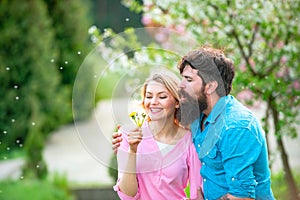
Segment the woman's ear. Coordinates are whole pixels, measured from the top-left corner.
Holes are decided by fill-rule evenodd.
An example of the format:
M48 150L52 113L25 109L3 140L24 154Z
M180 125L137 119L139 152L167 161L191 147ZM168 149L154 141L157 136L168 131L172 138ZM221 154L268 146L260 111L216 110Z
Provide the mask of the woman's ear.
M214 81L207 83L206 88L206 94L210 95L211 94L215 92L218 86L218 85L217 81Z

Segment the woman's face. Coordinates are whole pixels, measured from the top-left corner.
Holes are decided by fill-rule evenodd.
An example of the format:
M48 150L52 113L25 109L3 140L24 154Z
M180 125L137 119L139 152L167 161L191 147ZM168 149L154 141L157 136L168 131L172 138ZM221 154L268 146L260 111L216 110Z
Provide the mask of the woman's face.
M175 107L178 103L177 104L176 100L164 85L160 83L152 81L148 83L146 87L144 103L144 108L151 120L151 121L166 120L171 117L173 121L174 119Z

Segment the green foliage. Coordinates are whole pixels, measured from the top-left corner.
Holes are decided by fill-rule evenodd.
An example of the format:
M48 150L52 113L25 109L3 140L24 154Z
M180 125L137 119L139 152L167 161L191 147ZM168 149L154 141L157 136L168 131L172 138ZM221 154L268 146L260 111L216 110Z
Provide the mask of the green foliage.
M69 121L72 119L71 113L72 113L72 95L71 91L76 80L76 76L81 64L90 51L91 47L88 40L89 38L87 32L90 25L90 19L88 14L89 8L89 2L78 0L67 1L53 0L44 0L47 5L52 22L52 26L54 30L55 43L54 44L58 51L57 58L53 61L59 70L62 78L61 86L68 88L69 92L67 101L64 102L65 106L65 112L66 116ZM85 119L89 116L94 106L85 102L81 102L80 109L77 116L77 119ZM77 87L78 93L83 94L92 90L94 82L92 78L87 78L83 81L80 81L80 87ZM85 73L91 74L93 73L93 69L91 68Z
M53 184L55 186L58 188L62 189L63 190L67 193L70 193L69 189L69 185L68 181L67 176L65 173L61 174L58 172L54 172L50 178L50 180Z
M84 58L90 49L88 45L88 36L87 32L89 24L87 16L87 3L79 0L73 1L56 1L38 0L20 1L14 0L10 1L0 0L0 22L1 26L0 33L0 95L1 99L0 106L0 148L1 156L8 158L11 151L20 151L25 145L26 155L26 163L24 171L25 175L42 178L47 176L47 168L42 156L42 151L44 147L44 141L49 133L61 125L70 122L72 118L72 89L76 78L76 74ZM93 105L82 105L84 111L81 119L87 118L92 110ZM91 80L86 80L81 86L81 93L91 89Z
M119 32L123 31L126 27L141 27L143 26L141 22L141 13L136 13L129 11L132 10L132 9L125 6L121 4L121 0L88 0L92 2L93 6L92 5L90 14L93 16L95 25L101 28L101 30L105 29L108 27L112 28L114 31Z
M31 178L37 178L42 179L46 178L47 174L47 167L45 162L43 159L42 153L44 146L44 139L42 134L38 130L38 128L32 128L30 131L29 135L26 140L25 145L25 150L27 154L26 157L27 158L23 172L24 176L27 177L34 176Z
M117 181L118 177L118 169L117 171L118 167L116 154L115 156L114 153L111 157L108 171L110 177L112 177L115 182Z
M28 200L26 199L35 200L73 200L75 199L71 194L67 192L62 188L58 187L52 183L48 181L44 180L43 181L35 180L29 180L26 179L22 180L15 180L17 181L9 180L4 180L0 181L0 186L1 190L0 195L0 199L11 200Z
M1 132L0 139L1 143L0 148L2 152L8 150L22 148L25 140L32 127L36 124L40 128L36 131L42 134L47 133L57 127L63 120L63 116L59 115L60 112L65 110L62 103L65 99L65 91L58 87L60 79L58 72L51 60L56 57L56 50L53 46L53 31L50 25L50 21L47 16L47 10L43 1L30 1L26 2L12 1L1 1L0 12L0 23L2 27L0 30L1 41L0 42L1 49L0 50L0 80L1 90L0 94L2 100L0 104L0 126Z
M281 200L292 199L290 196L289 189L288 191L288 186L285 182L284 177L284 172L280 172L276 174L273 174L272 177L272 187L274 195L277 200ZM300 188L300 172L298 171L294 171L294 177L297 183L297 187Z

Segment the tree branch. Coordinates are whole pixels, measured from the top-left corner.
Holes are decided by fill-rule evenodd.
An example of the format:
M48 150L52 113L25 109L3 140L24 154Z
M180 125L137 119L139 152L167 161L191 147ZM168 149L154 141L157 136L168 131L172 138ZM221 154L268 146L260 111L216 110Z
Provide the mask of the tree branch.
M234 14L230 13L230 17L229 24L230 24L232 28L231 32L227 33L226 34L230 36L231 35L233 36L236 41L238 45L238 47L246 63L246 65L247 67L254 76L257 76L257 72L251 67L253 66L251 66L249 61L250 57L248 54L247 56L243 46L237 33L235 27L233 23L233 15Z
M255 26L254 29L250 42L248 48L249 46L248 50L249 48L249 55L247 56L251 57L252 55L252 51L253 51L252 47L254 43L256 37L256 33L257 34L259 29L260 23L256 22L254 26Z

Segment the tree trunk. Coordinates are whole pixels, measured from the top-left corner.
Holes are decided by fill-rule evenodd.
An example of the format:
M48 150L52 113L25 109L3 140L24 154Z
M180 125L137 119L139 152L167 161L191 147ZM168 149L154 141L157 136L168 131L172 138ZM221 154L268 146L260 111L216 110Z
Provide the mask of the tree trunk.
M289 194L290 200L300 200L300 198L298 194L299 193L294 179L290 167L288 160L288 156L285 149L281 135L282 134L275 134L278 147L280 151L283 167L285 179L288 185ZM271 105L270 104L271 112L272 110L274 129L275 133L277 133L280 131L279 122L279 113L276 109L276 108Z
M265 120L263 126L264 131L265 129L265 134L267 146L268 148L267 147L268 154L269 166L270 170L272 166L271 157L270 147L269 134L269 113L270 107L269 109L270 105L268 101L267 103L267 107L265 113Z

